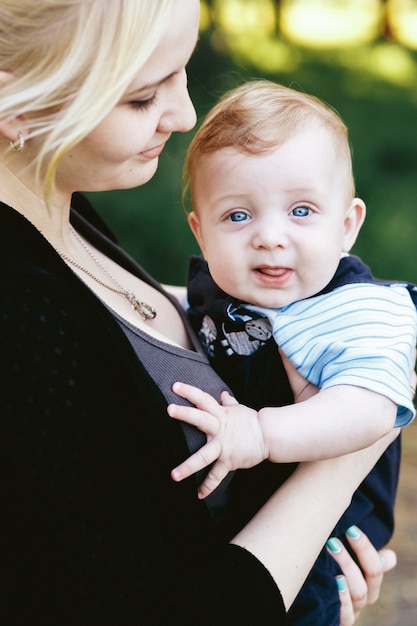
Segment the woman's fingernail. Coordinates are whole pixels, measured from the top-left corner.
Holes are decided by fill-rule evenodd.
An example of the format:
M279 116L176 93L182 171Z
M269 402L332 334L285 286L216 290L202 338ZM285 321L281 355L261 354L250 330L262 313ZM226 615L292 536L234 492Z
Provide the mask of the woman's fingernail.
M381 555L380 556L380 560L382 565L385 565L385 557Z
M346 534L350 537L348 538L354 539L354 540L359 538L361 534L360 529L359 531L358 527L354 525L347 529Z
M335 554L341 552L341 545L338 539L336 538L330 538L326 543L327 546L330 551Z
M338 590L340 592L345 592L347 588L345 578L344 576L337 576L336 579Z

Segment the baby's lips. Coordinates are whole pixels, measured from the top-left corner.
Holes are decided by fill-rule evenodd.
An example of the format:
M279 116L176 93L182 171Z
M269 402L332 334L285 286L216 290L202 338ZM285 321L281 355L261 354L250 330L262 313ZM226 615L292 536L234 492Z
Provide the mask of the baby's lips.
M290 271L289 268L278 267L268 266L261 266L256 269L263 274L274 277L280 277L289 271Z

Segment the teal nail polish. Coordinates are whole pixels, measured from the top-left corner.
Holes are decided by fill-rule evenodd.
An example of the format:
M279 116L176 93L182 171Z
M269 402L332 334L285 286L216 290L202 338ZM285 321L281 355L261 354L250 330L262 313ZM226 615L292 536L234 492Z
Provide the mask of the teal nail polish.
M385 565L385 557L381 555L380 556L380 560L382 565Z
M360 530L355 526L351 526L351 527L347 529L346 534L347 534L349 538L354 539L354 540L359 538L361 534Z
M336 581L339 593L340 592L345 592L347 588L346 586L346 582L344 576L338 576L337 578L336 576Z
M335 554L341 552L341 546L339 540L335 538L330 538L326 543L327 546L330 551Z

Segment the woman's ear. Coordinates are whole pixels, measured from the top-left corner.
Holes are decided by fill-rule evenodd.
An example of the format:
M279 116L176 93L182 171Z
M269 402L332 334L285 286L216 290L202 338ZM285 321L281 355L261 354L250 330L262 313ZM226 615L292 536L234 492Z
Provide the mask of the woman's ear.
M11 142L19 142L19 133L22 129L22 120L19 118L8 118L4 120L0 119L0 134L6 139ZM13 74L6 71L0 70L0 88L9 82L13 79Z
M201 226L200 221L196 213L193 211L188 214L188 222L191 229L199 245L201 250L204 255L204 249L203 240L201 232Z
M346 213L344 224L344 231L343 252L349 252L355 242L366 216L366 206L363 200L359 198L353 198L353 199Z

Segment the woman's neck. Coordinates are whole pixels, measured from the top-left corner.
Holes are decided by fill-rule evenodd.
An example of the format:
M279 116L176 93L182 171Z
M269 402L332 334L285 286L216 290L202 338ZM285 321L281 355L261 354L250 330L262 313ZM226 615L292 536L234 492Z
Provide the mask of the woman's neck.
M0 199L20 213L38 229L54 246L58 247L64 243L68 235L71 195L55 193L51 196L51 201L47 204L43 196L43 190L36 181L30 167L17 167L16 162L4 160L0 162Z

